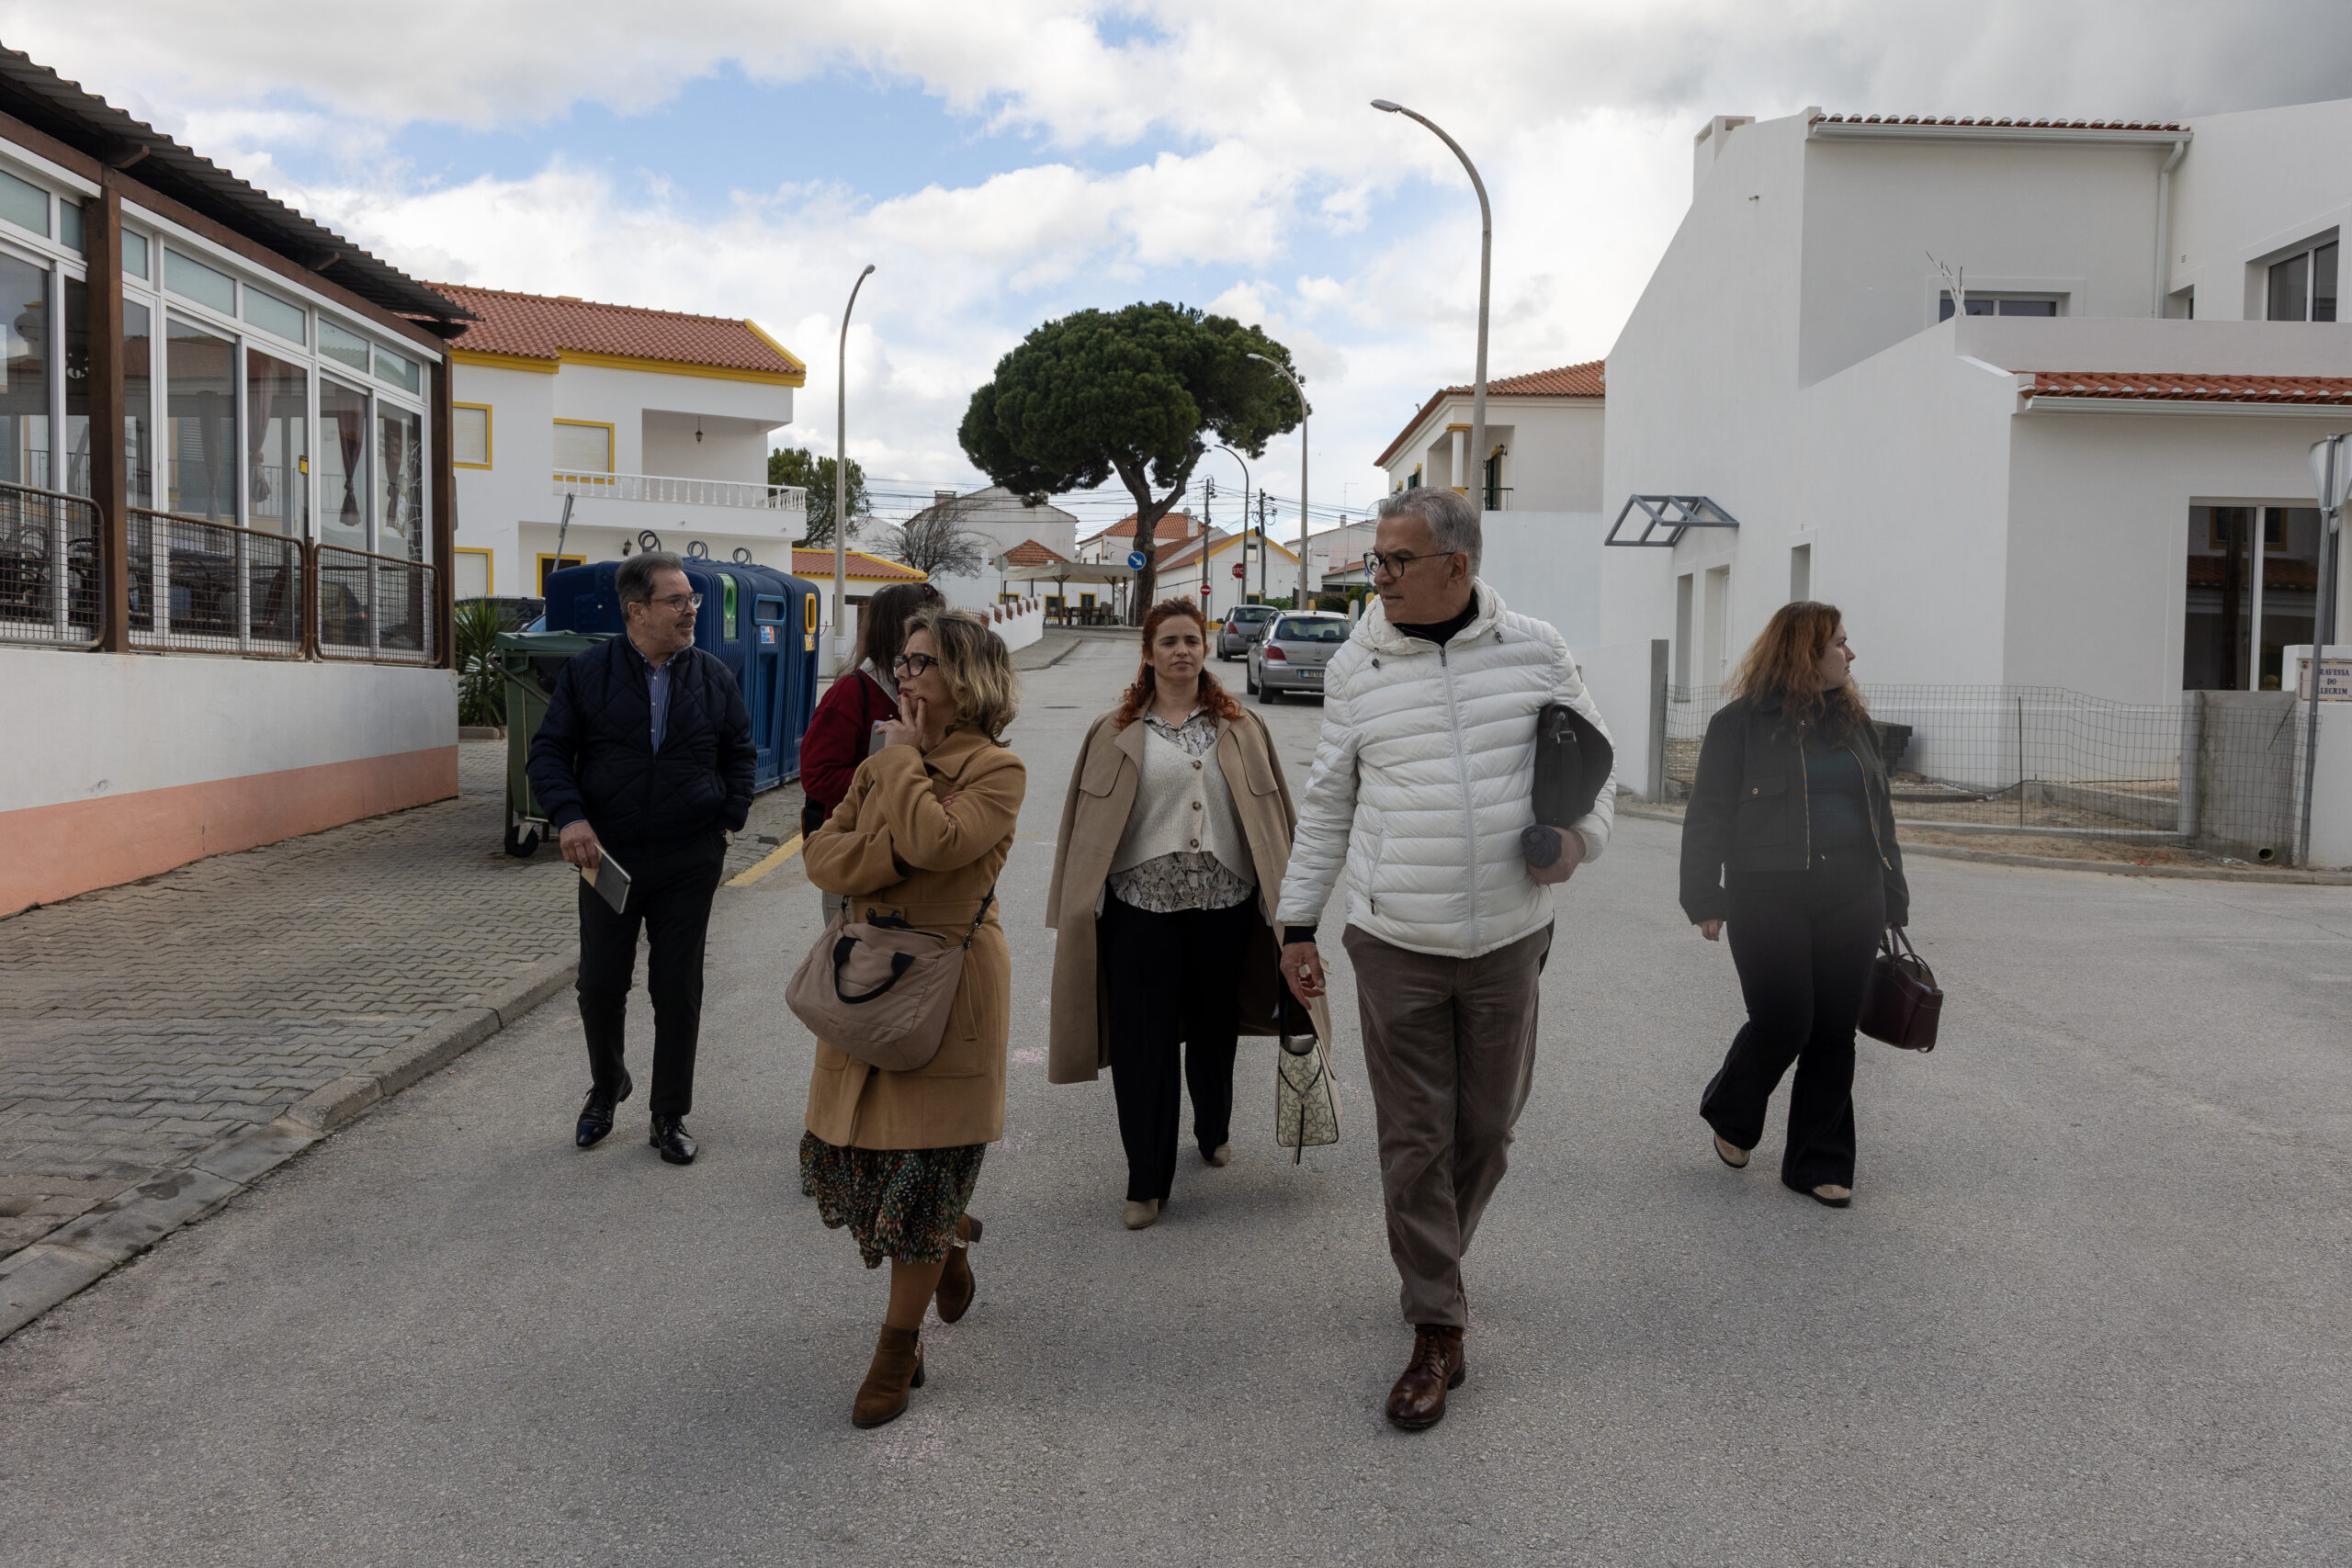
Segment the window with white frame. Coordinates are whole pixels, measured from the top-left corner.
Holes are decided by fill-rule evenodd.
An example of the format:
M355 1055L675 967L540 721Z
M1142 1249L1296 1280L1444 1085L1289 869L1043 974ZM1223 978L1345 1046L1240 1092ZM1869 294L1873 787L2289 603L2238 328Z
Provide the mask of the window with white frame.
M2265 319L2271 321L2330 322L2337 320L2338 243L2334 231L2316 238L2309 246L2268 264L2265 276Z
M1965 312L1968 316L2057 317L2064 296L2046 294L1979 293L1968 292L1964 295ZM1955 313L1953 298L1948 290L1939 296L1939 321L1951 319Z

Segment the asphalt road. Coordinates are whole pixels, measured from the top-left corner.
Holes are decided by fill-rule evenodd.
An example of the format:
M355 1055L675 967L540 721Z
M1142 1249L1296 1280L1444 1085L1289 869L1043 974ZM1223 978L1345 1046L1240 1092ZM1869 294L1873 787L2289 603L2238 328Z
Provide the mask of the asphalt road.
M1857 1201L1836 1213L1778 1187L1779 1120L1747 1173L1718 1165L1694 1106L1739 1013L1727 953L1695 939L1672 902L1673 828L1636 821L1565 893L1536 1089L1506 1182L1470 1259L1470 1377L1440 1428L1413 1437L1385 1427L1378 1405L1409 1346L1384 1246L1368 1099L1351 1027L1340 1049L1345 1142L1295 1167L1272 1146L1271 1044L1244 1047L1234 1165L1220 1172L1183 1156L1169 1217L1142 1234L1119 1227L1122 1169L1108 1086L1048 1087L1043 1064L1051 936L1038 925L1054 831L1076 739L1129 672L1115 646L1093 639L1029 682L1015 742L1032 767L1031 795L1002 892L1017 970L1009 1132L979 1179L978 1302L963 1324L929 1330L930 1382L897 1425L858 1433L846 1417L880 1317L883 1287L797 1192L796 1158L809 1044L780 1001L785 977L816 929L816 897L792 868L721 898L690 1169L660 1164L634 1101L605 1147L576 1152L568 1130L585 1080L574 1013L560 999L302 1157L233 1204L0 1346L0 1560L11 1564L1067 1563L2312 1563L2345 1561L2352 1151L2352 890L2161 881L1917 862L1915 928L1951 994L1945 1046L1924 1060L1864 1043ZM1267 709L1301 784L1317 709ZM1353 1017L1344 964L1334 1011Z

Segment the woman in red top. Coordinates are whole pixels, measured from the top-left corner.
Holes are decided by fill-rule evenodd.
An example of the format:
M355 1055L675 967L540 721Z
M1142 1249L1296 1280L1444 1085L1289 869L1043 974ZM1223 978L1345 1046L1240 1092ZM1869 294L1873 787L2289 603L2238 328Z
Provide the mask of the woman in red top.
M800 765L804 801L801 824L803 836L813 835L846 795L858 765L869 755L873 725L899 717L892 662L903 649L909 622L922 610L945 606L941 593L928 583L898 583L880 588L860 610L857 642L850 671L832 682L815 710L801 743Z

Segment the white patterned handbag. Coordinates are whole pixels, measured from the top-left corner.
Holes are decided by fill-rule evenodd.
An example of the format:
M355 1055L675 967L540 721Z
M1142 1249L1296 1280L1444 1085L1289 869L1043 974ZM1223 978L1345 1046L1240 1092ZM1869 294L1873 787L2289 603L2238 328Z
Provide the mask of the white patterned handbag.
M1312 1004L1313 1034L1279 1034L1277 1059L1277 1145L1295 1149L1294 1163L1302 1162L1304 1147L1334 1145L1340 1141L1340 1132L1335 1084L1329 1064L1330 1019L1326 999L1318 997Z

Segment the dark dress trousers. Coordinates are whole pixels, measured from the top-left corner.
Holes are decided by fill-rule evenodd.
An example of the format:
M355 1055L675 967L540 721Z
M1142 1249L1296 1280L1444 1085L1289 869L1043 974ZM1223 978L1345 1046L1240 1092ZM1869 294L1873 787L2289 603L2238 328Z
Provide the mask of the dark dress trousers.
M691 1108L708 915L724 862L725 833L744 827L752 794L755 763L748 712L733 676L718 658L691 647L666 661L667 698L660 748L653 746L651 667L624 634L576 656L560 671L545 720L534 738L526 768L534 793L557 829L583 819L632 880L626 908L617 913L582 880L579 889L581 962L577 988L594 1085L616 1090L623 1073L625 1016L640 927L650 947L647 979L656 1023L650 1111L656 1117L684 1116Z

